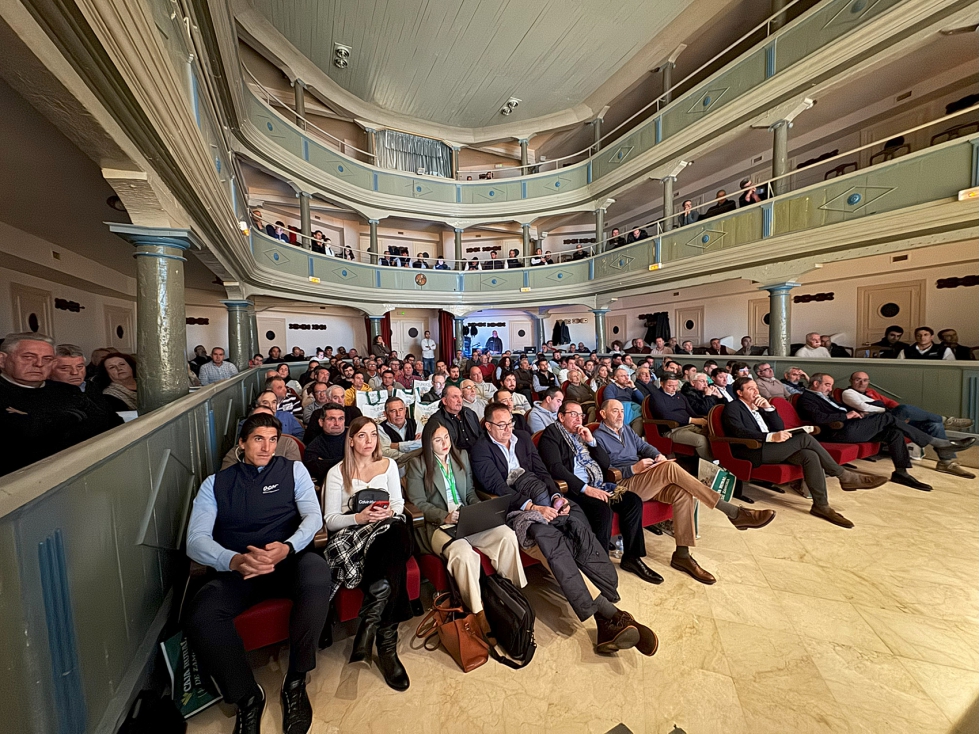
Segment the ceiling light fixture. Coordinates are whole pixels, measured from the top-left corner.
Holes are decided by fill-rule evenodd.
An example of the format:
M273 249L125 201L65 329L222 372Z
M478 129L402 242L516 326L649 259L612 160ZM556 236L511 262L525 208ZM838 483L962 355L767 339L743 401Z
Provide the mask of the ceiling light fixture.
M344 69L348 67L352 49L351 47L335 42L334 45L334 58L333 63L337 68Z
M500 111L501 114L505 116L509 116L522 100L511 96L503 106Z

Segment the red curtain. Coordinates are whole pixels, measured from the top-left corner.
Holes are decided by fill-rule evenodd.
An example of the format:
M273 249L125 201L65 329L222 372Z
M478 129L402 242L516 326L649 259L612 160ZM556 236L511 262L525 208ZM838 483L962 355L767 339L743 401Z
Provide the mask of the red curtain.
M454 357L456 349L454 342L455 337L454 330L454 316L450 313L440 309L438 316L439 347L438 354L438 358L449 365Z

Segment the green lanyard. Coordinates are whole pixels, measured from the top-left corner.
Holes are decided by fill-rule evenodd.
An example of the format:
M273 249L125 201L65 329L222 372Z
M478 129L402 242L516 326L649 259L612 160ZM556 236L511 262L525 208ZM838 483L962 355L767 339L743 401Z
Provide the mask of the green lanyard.
M448 489L450 501L458 507L462 504L457 493L456 484L453 472L440 461L436 460L436 462L439 466Z

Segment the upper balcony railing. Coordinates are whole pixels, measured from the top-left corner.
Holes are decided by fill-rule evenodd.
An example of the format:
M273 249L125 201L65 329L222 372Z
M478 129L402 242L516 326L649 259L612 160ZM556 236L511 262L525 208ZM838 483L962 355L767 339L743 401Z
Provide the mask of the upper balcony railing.
M768 37L704 81L672 100L651 117L585 160L558 169L515 178L472 181L460 181L377 168L342 153L334 141L320 139L303 130L264 102L242 78L246 106L245 115L253 128L277 146L347 186L413 200L448 204L487 205L530 200L578 191L622 168L653 148L704 121L787 70L798 65L820 49L854 31L898 5L903 0L828 0Z
M945 142L872 167L824 180L803 189L702 221L659 233L664 218L646 225L655 235L589 258L547 266L466 272L386 267L316 254L253 231L249 240L255 261L263 270L302 279L304 291L315 294L317 286L334 293L339 285L348 296L377 297L376 289L433 294L491 294L517 297L529 291L560 288L567 294L569 286L586 285L591 293L614 291L623 280L655 268L762 242L769 239L838 224L929 203L954 200L960 191L979 184L979 134ZM853 150L822 162L826 167L853 154ZM975 107L958 114L975 112Z

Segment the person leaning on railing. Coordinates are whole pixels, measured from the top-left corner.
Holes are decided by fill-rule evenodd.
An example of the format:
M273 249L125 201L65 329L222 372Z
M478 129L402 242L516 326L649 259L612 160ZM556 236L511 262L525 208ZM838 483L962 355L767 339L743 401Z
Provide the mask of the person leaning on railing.
M274 455L282 427L274 416L260 413L245 419L238 437L242 460L204 480L194 501L187 532L187 554L193 560L218 572L188 603L185 630L204 671L215 679L226 701L237 706L236 733L258 734L266 699L264 691L255 679L233 621L237 615L266 598L291 598L289 662L281 692L284 731L307 731L312 723L312 709L306 690L306 675L316 667L317 641L325 623L330 603L331 570L322 556L312 551L312 539L323 523L311 478L302 464Z

